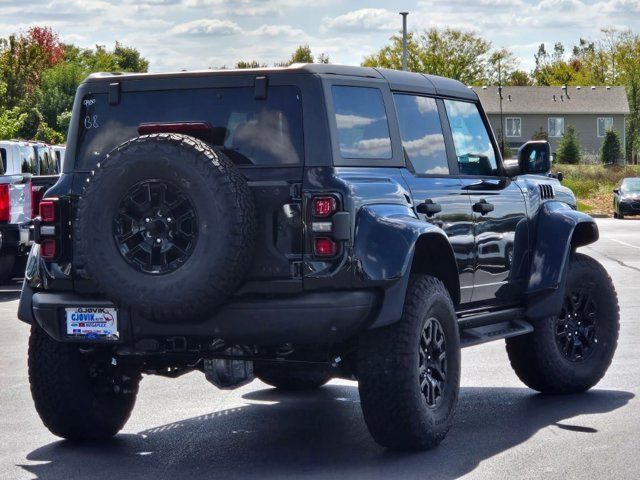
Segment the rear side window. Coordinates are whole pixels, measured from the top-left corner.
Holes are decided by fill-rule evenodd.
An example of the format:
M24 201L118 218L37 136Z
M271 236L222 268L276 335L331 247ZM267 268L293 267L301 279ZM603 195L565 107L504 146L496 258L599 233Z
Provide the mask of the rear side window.
M354 159L390 159L392 155L390 136L387 116L381 91L377 88L342 86L332 86L332 92L340 151L343 158Z
M21 166L21 173L30 173L35 175L39 175L39 168L37 154L35 148L30 146L19 146L19 151Z
M0 148L0 156L1 164L0 166L1 170L0 175L4 175L6 173L7 163L7 150L4 148Z
M295 86L269 86L266 99L256 99L254 87L217 88L135 92L124 92L119 106L109 106L106 95L101 94L84 97L76 164L77 169L90 169L111 150L123 142L138 135L137 130L139 125L144 123L207 122L212 126L212 144L220 149L239 165L299 166L303 161L303 127L301 95Z
M460 173L464 175L498 175L496 156L489 134L478 109L474 103L450 100L444 101L453 137Z
M394 97L398 118L404 153L413 166L416 173L421 174L440 174L445 175L449 173L449 169L443 133L437 106L435 99L427 97L404 94L395 94Z

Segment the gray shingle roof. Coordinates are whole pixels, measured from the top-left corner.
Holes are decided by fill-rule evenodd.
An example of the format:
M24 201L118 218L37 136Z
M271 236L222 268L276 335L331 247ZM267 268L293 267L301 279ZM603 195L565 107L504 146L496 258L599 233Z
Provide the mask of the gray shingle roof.
M502 89L503 103L503 113L508 114L629 114L629 108L625 87L609 87L599 86L594 89L590 86L583 86L579 88L575 86L568 86L566 92L562 87L508 86ZM497 85L489 87L473 87L487 113L495 114L500 112L498 89Z

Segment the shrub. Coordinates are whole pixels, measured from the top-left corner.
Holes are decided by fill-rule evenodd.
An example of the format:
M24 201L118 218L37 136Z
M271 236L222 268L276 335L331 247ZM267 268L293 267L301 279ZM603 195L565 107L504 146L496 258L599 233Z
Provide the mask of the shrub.
M569 125L566 129L564 134L558 143L557 156L556 160L558 163L579 164L581 156L578 135L574 126Z
M603 164L610 164L617 163L623 156L620 139L618 134L614 129L610 129L605 132L605 137L601 146L600 157Z
M548 142L548 134L541 126L537 131L533 133L532 138L532 140L547 140Z

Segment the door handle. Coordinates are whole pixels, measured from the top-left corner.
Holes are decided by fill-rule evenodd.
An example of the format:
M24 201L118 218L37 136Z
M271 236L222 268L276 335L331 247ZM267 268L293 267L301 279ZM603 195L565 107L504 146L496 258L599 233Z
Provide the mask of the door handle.
M473 211L482 215L484 215L494 210L494 205L490 203L489 203L484 199L482 199L473 205Z
M417 206L418 213L424 214L430 217L442 211L442 208L440 204L434 202L429 198L422 203Z

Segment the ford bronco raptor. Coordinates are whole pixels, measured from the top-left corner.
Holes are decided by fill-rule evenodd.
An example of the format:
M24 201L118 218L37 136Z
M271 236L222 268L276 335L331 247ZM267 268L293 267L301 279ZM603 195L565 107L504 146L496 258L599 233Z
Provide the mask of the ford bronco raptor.
M66 439L100 439L116 435L131 414L142 373L175 377L198 369L219 389L240 386L256 377L279 389L314 389L337 377L357 380L364 418L375 441L391 449L428 449L438 444L450 428L459 392L461 348L504 338L512 367L525 385L544 393L582 392L594 386L606 372L617 345L619 314L616 292L603 266L576 250L599 239L595 221L571 207L576 201L550 172L550 151L546 142L529 142L520 149L517 163L504 164L476 93L456 81L423 74L333 65L296 65L282 69L188 72L169 74L93 74L78 88L61 179L46 192L32 226L36 245L29 256L18 318L30 324L29 377L36 409L47 428Z

